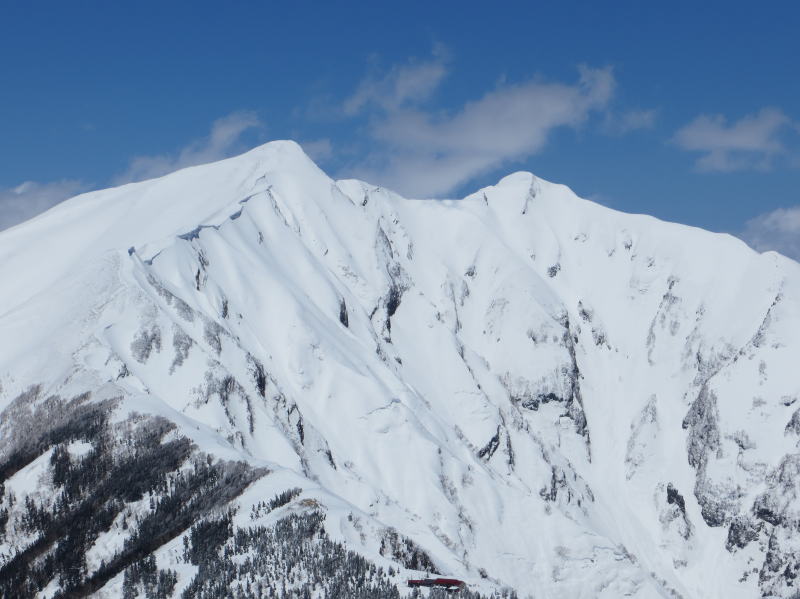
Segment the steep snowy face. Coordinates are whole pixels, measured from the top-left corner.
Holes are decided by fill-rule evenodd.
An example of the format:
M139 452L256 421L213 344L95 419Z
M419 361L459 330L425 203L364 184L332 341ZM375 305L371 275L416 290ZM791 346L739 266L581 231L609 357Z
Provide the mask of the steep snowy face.
M243 542L270 534L275 543L316 543L328 552L352 550L380 568L363 582L388 597L424 571L462 578L477 593L507 588L531 597L791 597L800 563L800 453L800 386L792 372L800 343L800 265L773 253L759 255L734 238L607 209L576 197L569 189L519 172L460 201L408 200L360 181L331 181L292 142L273 142L236 158L117 188L78 196L0 237L0 422L3 483L1 580L28 581L44 596L95 591L115 597L123 588L157 592L145 574L158 570L161 595L219 596L245 584L273 584L285 563L258 562L245 572L223 555L264 555L265 547ZM108 519L76 540L79 575L44 573L36 561L55 555L71 533L62 520L88 503L107 506ZM159 474L138 493L112 489L90 464L102 458L112 473L131 465ZM333 575L297 558L289 592L321 576L316 592L333 589ZM165 519L180 522L143 545L144 531ZM194 543L207 532L217 541L199 558ZM213 500L201 501L183 489L207 488ZM225 588L208 586L219 571L229 572Z

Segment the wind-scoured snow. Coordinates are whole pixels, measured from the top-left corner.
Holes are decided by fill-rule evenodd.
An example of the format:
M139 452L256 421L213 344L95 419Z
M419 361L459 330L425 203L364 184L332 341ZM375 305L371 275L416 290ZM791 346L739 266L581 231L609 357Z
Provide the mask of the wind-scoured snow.
M800 265L775 253L758 254L733 237L610 210L528 173L516 173L459 201L409 200L359 180L332 181L292 142L273 142L233 159L183 170L151 181L83 194L0 236L0 410L38 384L29 401L91 393L93 401L115 400L114 423L141 413L164 419L204 454L264 471L234 500L237 522L258 522L258 503L295 488L306 505L323 512L327 536L382 567L392 566L397 585L428 570L465 580L478 593L510 588L523 597L635 597L734 598L794 596L800 557L800 454L800 383L794 372L800 344ZM32 541L19 532L6 494L44 496L57 491L43 467L56 458L44 453L4 481L9 518L1 554L10 557ZM154 552L160 565L174 569L178 594L196 573L177 538ZM88 553L88 572L120 547L116 522ZM91 459L91 443L77 438L63 441L73 460ZM114 596L124 584L120 573L99 590ZM273 524L286 514L277 510L264 522ZM56 580L42 594L51 597L60 587Z

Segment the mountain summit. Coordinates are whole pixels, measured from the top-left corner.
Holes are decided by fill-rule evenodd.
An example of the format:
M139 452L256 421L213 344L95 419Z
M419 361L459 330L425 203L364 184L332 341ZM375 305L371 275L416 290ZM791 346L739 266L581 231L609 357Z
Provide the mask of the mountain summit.
M359 180L332 181L292 142L281 140L224 161L182 170L158 179L82 194L0 235L0 534L0 594L5 596L100 597L397 597L410 595L407 579L452 578L466 582L462 597L693 598L789 597L798 593L800 561L800 384L793 373L800 348L800 265L775 253L758 254L733 237L609 210L529 173L516 173L461 200L409 200Z

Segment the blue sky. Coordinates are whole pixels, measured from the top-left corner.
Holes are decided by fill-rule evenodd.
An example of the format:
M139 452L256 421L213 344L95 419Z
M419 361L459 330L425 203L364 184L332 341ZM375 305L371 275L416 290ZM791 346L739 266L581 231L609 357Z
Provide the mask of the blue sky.
M161 174L175 168L228 156L270 139L295 138L334 177L360 177L414 196L458 197L515 170L529 170L546 179L568 184L579 194L614 208L741 235L760 249L773 248L800 257L800 3L672 3L524 2L337 2L141 2L137 3L79 2L3 3L0 7L0 228L9 226L76 192Z

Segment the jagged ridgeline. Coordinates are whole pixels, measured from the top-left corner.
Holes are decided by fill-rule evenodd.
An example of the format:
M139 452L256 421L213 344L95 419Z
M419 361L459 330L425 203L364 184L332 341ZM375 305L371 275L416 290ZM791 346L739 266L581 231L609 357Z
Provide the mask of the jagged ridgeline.
M775 253L758 254L736 239L599 206L529 173L515 173L460 200L411 201L367 182L330 179L292 142L273 142L234 158L70 199L29 222L0 233L0 472L0 593L4 596L277 596L342 597L412 595L407 580L464 580L466 595L516 594L532 598L741 599L796 596L800 587L800 388L796 374L800 343L800 265Z
M221 461L201 452L165 418L132 414L120 418L116 411L118 399L93 401L90 392L66 400L56 395L45 397L37 386L18 396L0 415L3 436L0 442L0 478L4 483L26 468L38 476L36 491L21 496L1 485L0 537L8 549L0 558L0 597L52 596L58 598L84 597L95 593L116 577L122 576L122 594L125 599L137 598L299 597L400 598L396 573L391 567L387 571L329 538L323 526L325 515L314 500L299 501L296 511L268 525L235 526L233 517L240 507L235 501L248 485L271 472L238 462ZM302 490L294 487L250 507L250 520L256 521L298 499ZM176 593L179 576L174 568L160 566L156 553L175 546L176 567L189 566L193 573ZM466 590L458 596L479 599L485 596ZM403 540L394 532L387 541L399 545ZM91 554L103 556L92 568Z

